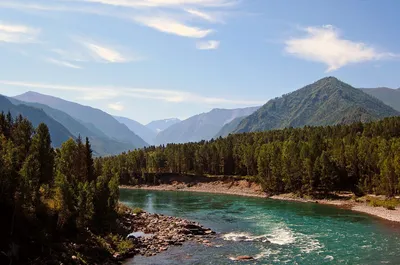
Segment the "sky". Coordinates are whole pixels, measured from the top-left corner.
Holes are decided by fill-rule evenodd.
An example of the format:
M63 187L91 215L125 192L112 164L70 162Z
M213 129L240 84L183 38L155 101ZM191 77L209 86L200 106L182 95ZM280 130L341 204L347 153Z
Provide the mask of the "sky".
M334 76L356 87L400 87L400 19L398 15L400 0L377 1L373 0L344 1L330 0L162 0L0 0L0 94L12 96L31 91L47 94L101 109L111 114L130 118L145 124L153 120L176 117L182 119L216 108L237 108L262 105L271 99L293 91L326 76Z

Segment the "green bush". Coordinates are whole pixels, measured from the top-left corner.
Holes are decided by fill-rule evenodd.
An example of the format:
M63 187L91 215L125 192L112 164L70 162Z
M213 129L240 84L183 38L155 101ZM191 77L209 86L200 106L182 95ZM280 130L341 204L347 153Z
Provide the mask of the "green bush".
M133 213L136 214L140 214L144 212L144 210L140 208L137 207L133 209Z
M370 206L377 207L383 207L389 210L395 210L396 208L396 207L400 205L400 201L394 198L390 199L386 199L384 200L377 198L369 197L366 199Z

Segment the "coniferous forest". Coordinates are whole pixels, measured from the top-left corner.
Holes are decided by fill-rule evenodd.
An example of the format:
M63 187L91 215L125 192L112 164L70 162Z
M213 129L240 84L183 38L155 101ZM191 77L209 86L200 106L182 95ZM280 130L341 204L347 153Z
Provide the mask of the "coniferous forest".
M20 257L30 264L42 263L41 257L54 257L68 250L68 240L75 242L81 240L91 246L99 246L94 253L92 248L84 248L98 257L104 254L104 249L111 246L102 239L106 236L125 245L125 250L133 247L120 236L115 240L112 234L116 229L118 214L119 184L133 185L142 183L157 184L157 177L166 174L201 176L218 175L242 177L260 183L265 191L270 194L291 192L299 194L326 194L337 191L351 191L358 195L373 193L391 197L400 193L400 117L394 117L374 122L320 127L289 128L281 130L236 134L210 141L143 148L111 157L93 158L89 140L84 141L80 138L67 140L58 150L52 147L49 130L44 123L35 128L25 117L0 113L0 208L2 212L0 231L0 247L1 255L0 259L17 265ZM36 260L29 260L33 255Z
M13 119L10 113L6 114L0 113L0 207L1 211L0 226L0 264L41 263L40 256L54 257L56 261L57 250L65 252L66 243L57 247L56 243L64 242L66 238L74 238L82 233L88 227L97 233L108 233L116 218L116 208L119 196L118 177L106 171L98 172L94 167L91 147L89 141L83 142L80 137L75 140L71 139L62 144L61 148L54 150L51 145L51 141L48 128L45 124L41 124L36 128L26 119L21 116ZM35 260L29 260L33 253ZM67 260L65 256L62 260Z
M370 193L392 196L400 193L400 117L394 117L370 123L359 123L322 127L286 128L288 129L230 135L226 138L221 138L214 140L195 143L177 144L168 144L167 146L151 147L133 151L116 156L97 159L95 164L118 174L121 184L156 183L155 176L167 173L180 174L244 176L260 183L267 193L274 194L292 192L300 194L306 194L325 193L337 191L351 191L358 195Z

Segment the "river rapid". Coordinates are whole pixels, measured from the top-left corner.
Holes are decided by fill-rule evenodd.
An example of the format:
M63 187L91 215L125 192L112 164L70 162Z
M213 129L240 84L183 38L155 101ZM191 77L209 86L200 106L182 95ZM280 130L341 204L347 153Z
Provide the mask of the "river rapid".
M209 227L218 233L218 237L212 240L212 247L194 243L187 243L179 247L173 247L157 256L149 257L138 256L124 264L238 264L233 258L243 255L250 255L256 259L243 264L358 264L362 265L371 264L400 264L400 228L398 224L383 221L371 216L331 206L308 203L290 202L259 198L242 197L238 196L187 192L134 190L122 189L120 193L120 201L128 206L139 207L149 212L179 217L199 222L206 227Z

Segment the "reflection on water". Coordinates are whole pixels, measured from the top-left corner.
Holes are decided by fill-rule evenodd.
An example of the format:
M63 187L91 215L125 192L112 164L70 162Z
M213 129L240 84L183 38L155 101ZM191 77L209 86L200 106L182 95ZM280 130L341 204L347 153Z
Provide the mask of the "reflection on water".
M141 207L147 211L186 218L200 223L220 233L220 237L213 242L214 247L208 247L189 242L182 247L174 247L163 253L151 258L137 257L126 264L235 264L234 258L241 255L250 255L257 259L249 264L400 264L400 234L399 227L393 227L375 218L354 212L324 205L279 201L265 199L184 192L170 192L131 190L121 190L121 201L133 207Z

